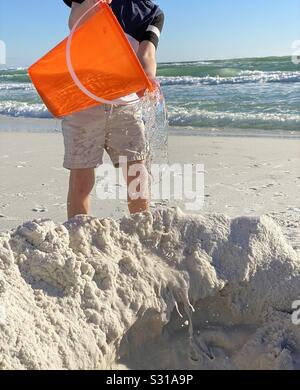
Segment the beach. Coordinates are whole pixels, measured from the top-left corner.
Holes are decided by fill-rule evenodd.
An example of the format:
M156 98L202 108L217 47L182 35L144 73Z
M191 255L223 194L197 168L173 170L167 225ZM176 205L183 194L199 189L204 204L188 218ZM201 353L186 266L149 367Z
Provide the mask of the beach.
M300 294L300 237L299 230L300 140L296 137L262 136L249 129L253 136L215 135L194 135L189 129L170 129L168 152L170 164L199 164L204 166L205 201L203 209L189 213L184 201L163 202L155 201L149 213L129 217L125 201L97 199L97 190L93 191L91 216L80 216L66 222L66 199L68 184L68 171L62 168L63 152L62 134L55 132L20 132L16 126L59 129L58 121L23 119L10 119L10 131L0 133L0 369L77 369L81 370L102 369L117 370L121 369L254 370L292 370L300 368L300 331L297 311Z
M300 176L299 88L300 72L287 56L159 64L159 78L166 98L169 126L165 128L162 107L156 108L155 128L145 129L151 147L151 162L196 169L203 181L197 191L204 197L191 209L191 199L166 197L151 200L151 211L132 216L128 214L126 201L112 195L126 187L111 175L109 182L102 179L101 167L97 171L97 182L91 196L91 216L79 215L67 222L67 197L69 173L63 166L64 147L60 120L55 120L40 99L29 79L26 68L0 68L0 369L60 369L89 370L93 369L278 370L300 370L300 209L299 198ZM193 171L176 171L172 180L192 180ZM102 188L111 199L101 199ZM112 165L106 156L104 163Z
M206 174L206 200L204 209L196 214L186 213L179 207L159 206L147 213L129 216L114 203L101 203L93 196L93 216L79 216L65 223L65 195L68 175L61 167L62 148L60 134L43 134L1 133L1 147L5 146L4 162L1 166L1 178L5 176L8 185L1 184L1 207L7 216L1 217L0 248L0 370L37 370L161 369L200 370L298 370L300 366L299 298L300 292L299 217L295 195L299 172L298 141L291 139L175 136L170 138L170 156L176 161L204 160ZM102 217L116 214L114 218Z
M300 248L299 215L300 159L300 140L296 137L286 137L254 136L243 137L229 136L194 136L192 131L181 131L177 136L178 130L170 128L169 141L169 164L203 164L205 171L205 205L198 213L220 213L233 217L242 215L255 216L267 214L280 224L288 238L296 248ZM37 218L48 218L62 224L66 219L66 198L68 187L68 171L62 167L63 155L63 139L61 134L48 133L0 132L1 181L0 202L0 223L1 231L13 228L29 220ZM107 217L118 218L128 211L126 202L117 200L99 200L95 188L92 194L92 215L101 218ZM58 126L56 121L40 120L40 127ZM23 126L38 126L30 119L22 119ZM177 206L186 211L184 201L175 201L171 206ZM18 120L10 119L13 130L17 128ZM15 120L17 125L12 125Z

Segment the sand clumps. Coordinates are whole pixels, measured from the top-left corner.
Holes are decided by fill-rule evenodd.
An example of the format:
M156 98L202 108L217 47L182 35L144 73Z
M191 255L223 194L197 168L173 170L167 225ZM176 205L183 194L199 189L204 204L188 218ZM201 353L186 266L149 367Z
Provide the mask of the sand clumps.
M269 217L253 218L240 217L232 220L222 215L196 216L185 215L177 209L165 209L116 221L80 216L59 227L49 220L29 222L10 232L0 234L0 369L106 369L120 367L138 369L300 369L300 326L293 325L291 318L292 302L300 298L300 257L286 241L277 225Z

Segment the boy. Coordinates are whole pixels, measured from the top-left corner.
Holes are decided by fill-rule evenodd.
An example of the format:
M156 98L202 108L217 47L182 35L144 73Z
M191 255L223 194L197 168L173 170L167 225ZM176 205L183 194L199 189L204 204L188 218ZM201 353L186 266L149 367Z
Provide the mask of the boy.
M71 218L79 214L89 214L89 196L95 184L95 168L102 164L104 149L108 153L114 165L118 167L119 157L126 157L128 164L124 173L128 189L133 181L140 183L140 187L148 186L138 173L134 175L129 170L136 165L145 167L145 160L147 152L147 143L145 137L145 127L140 109L137 104L128 104L121 107L102 105L63 118L62 126L65 148L64 167L70 170L70 177L68 199L68 217ZM127 36L141 63L147 75L155 83L157 66L156 57L156 51L164 22L164 15L160 8L150 0L107 0ZM81 15L97 1L93 0L62 0L72 8L69 21L70 29ZM147 211L149 207L149 199L144 196L136 197L128 191L128 207L131 214ZM124 103L129 102L136 94L122 98ZM139 188L139 194L146 193L146 188ZM138 91L138 97L143 96L143 91Z

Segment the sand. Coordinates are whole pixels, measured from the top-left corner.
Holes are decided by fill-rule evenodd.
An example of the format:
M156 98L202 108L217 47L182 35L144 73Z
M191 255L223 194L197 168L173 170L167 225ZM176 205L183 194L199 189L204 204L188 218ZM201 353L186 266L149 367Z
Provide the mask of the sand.
M300 235L299 230L300 140L292 138L252 137L209 137L171 135L169 145L170 162L205 164L205 206L196 215L185 211L185 202L177 202L172 209L157 203L150 213L133 217L126 216L126 202L100 201L94 192L92 198L92 217L80 216L66 223L66 199L68 172L62 168L63 147L61 134L6 133L0 134L0 369L111 369L116 368L139 369L300 369L300 325L296 325L297 313L293 302L300 299ZM18 120L11 130L17 130Z
M300 369L300 327L292 324L291 312L292 302L300 298L300 257L287 242L278 226L268 217L253 218L245 217L231 219L222 215L199 216L185 215L177 209L166 209L133 217L124 217L119 221L80 216L63 225L56 225L50 220L25 223L13 232L0 234L0 284L1 304L5 309L5 318L0 326L0 368L5 369L102 369L106 368L153 369Z
M280 226L295 249L300 249L299 211L300 165L300 140L296 138L248 137L178 136L172 131L169 140L169 151L170 163L191 163L204 164L205 174L205 205L198 213L221 213L233 217L242 215L251 216L270 215ZM62 224L66 219L66 197L68 185L68 172L62 167L63 155L63 142L61 134L0 133L0 231L14 228L25 221L40 217L45 217ZM119 218L126 213L127 207L126 201L98 200L95 189L92 194L92 215L102 218L107 217ZM41 128L52 129L58 125L55 121L37 120ZM23 119L23 127L38 126L35 121ZM10 129L17 131L20 121L10 120ZM185 202L177 201L170 205L180 207L183 211L191 212L185 209ZM8 125L3 118L4 126Z

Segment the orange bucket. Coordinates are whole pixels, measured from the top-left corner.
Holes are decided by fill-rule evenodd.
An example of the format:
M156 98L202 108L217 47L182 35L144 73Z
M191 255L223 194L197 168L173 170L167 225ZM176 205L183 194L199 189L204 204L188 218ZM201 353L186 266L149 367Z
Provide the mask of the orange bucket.
M75 24L69 36L43 57L29 68L29 75L39 94L50 112L56 117L61 117L101 104L125 104L118 98L146 89L153 90L152 84L145 73L121 26L109 6L105 3L99 2L89 9ZM93 14L78 27L82 19L94 8Z

